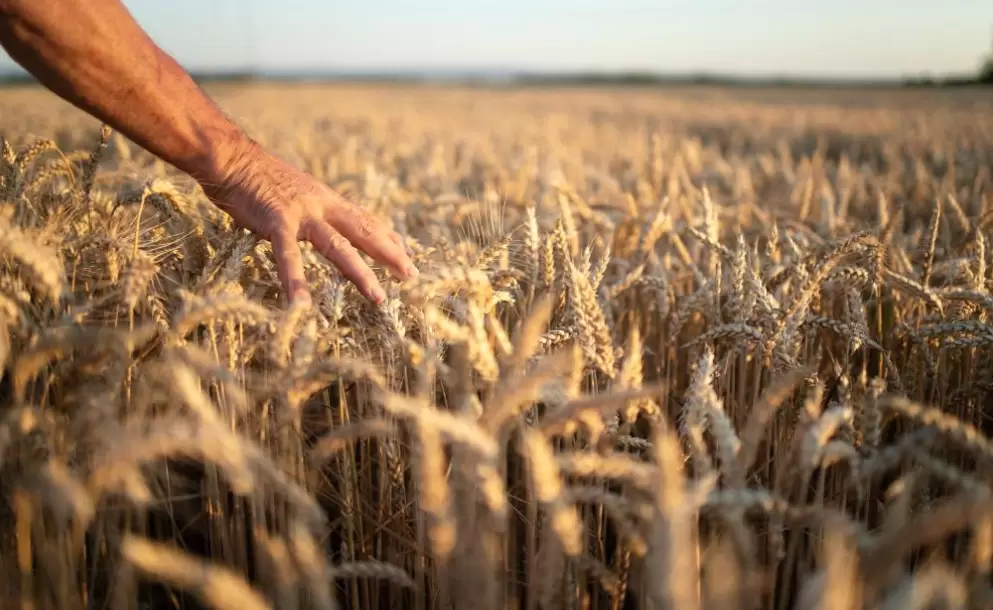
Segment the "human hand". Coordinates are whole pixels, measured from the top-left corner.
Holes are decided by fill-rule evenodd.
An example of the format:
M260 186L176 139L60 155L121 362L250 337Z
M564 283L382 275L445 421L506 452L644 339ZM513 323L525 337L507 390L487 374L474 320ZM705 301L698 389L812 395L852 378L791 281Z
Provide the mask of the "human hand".
M387 268L400 280L416 277L417 272L398 234L389 229L369 212L346 200L330 188L254 145L251 151L238 156L223 173L224 177L218 184L200 183L212 203L232 216L235 223L271 242L280 279L290 303L310 302L310 291L306 281L299 240L308 241L339 270L367 299L377 304L385 300L386 294L373 272L360 256L359 249Z

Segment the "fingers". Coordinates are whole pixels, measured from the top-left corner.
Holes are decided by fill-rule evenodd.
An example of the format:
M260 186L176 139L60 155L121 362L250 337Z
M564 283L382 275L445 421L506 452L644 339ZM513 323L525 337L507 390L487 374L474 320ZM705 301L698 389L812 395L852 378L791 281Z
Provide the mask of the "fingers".
M406 249L399 235L389 229L366 210L342 200L341 204L329 206L327 221L350 242L381 264L389 268L397 279L409 279L417 276L418 272L407 254Z
M311 298L304 271L304 266L296 231L291 227L287 227L275 233L270 241L277 264L277 271L290 304L298 303L305 305L309 305Z
M413 251L407 243L403 239L399 234L394 231L390 231L390 239L400 247L404 252L408 258L413 255ZM412 264L413 272L414 277L418 274L418 270Z
M362 259L356 249L348 239L325 222L317 219L313 219L305 222L302 228L305 239L311 242L317 250L341 271L343 275L357 287L361 294L377 305L386 299L386 294L372 270Z

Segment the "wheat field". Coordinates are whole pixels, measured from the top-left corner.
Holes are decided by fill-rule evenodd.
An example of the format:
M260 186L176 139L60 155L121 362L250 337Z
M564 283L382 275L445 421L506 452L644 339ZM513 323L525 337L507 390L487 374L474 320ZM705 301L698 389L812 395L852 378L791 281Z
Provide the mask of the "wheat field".
M185 177L46 92L31 87L0 90L0 374L0 602L10 610L215 608L225 610L368 608L752 610L987 608L993 606L993 431L993 277L987 242L993 234L993 92L797 91L697 89L480 89L440 86L253 84L209 87L222 106L262 143L386 219L406 240L421 275L402 285L377 269L390 298L372 307L322 258L305 246L313 307L284 307L269 245L234 227Z

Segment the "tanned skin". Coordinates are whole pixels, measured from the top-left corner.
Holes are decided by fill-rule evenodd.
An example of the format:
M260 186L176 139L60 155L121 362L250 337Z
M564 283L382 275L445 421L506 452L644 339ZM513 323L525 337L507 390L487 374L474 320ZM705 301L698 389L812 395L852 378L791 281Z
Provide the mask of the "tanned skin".
M386 296L374 274L358 253L359 249L403 280L417 275L399 236L365 210L349 202L311 176L290 166L254 142L196 85L186 71L148 37L119 0L0 0L0 44L17 63L58 96L114 128L143 148L197 180L207 196L240 226L271 242L283 287L290 301L311 301L298 240L307 240L371 301L380 303Z

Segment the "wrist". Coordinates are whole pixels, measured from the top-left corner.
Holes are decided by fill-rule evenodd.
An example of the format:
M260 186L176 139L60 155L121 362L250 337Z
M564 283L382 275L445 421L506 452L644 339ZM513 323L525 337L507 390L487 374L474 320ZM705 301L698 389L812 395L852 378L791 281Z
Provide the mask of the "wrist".
M242 130L231 123L223 128L202 131L199 139L202 144L199 148L200 152L188 161L189 168L182 168L204 187L222 188L239 179L251 165L264 155L263 149Z

